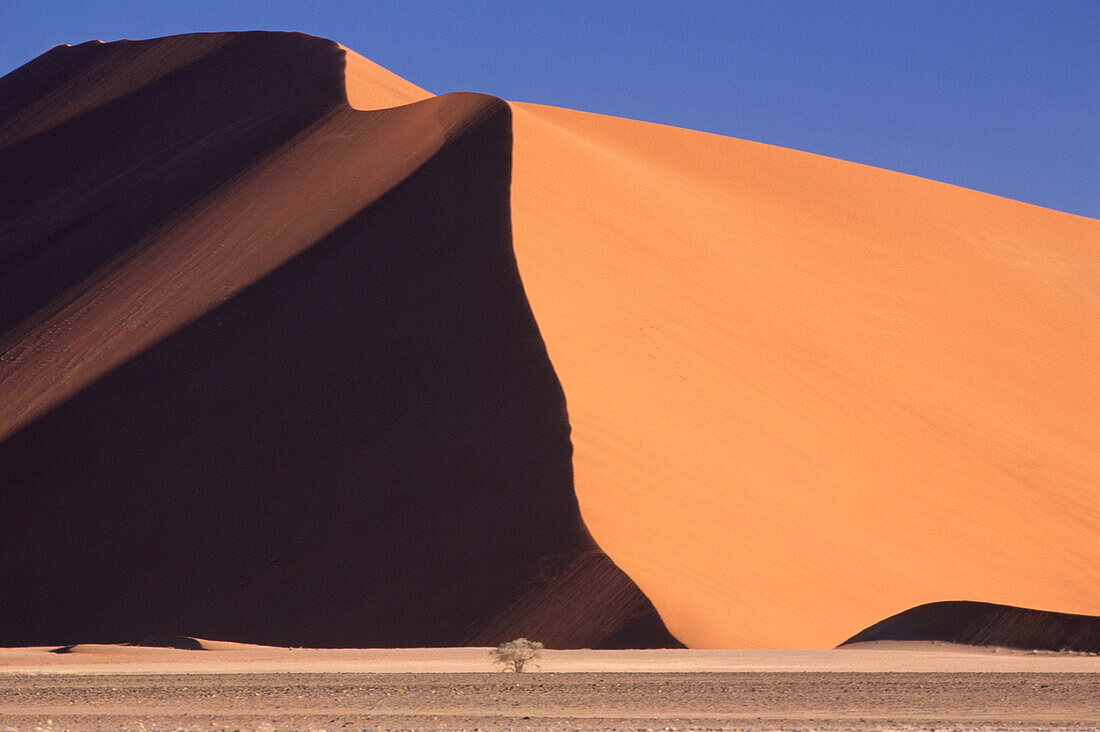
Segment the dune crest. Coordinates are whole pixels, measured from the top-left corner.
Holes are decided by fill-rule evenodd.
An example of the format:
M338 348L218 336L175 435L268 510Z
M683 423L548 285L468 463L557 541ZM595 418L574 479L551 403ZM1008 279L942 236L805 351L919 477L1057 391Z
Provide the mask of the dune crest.
M80 89L75 99L38 124L39 134L2 149L0 164L16 172L0 183L0 236L4 236L0 289L8 294L0 308L0 328L13 330L1 338L13 376L0 383L0 436L8 434L36 415L301 251L396 185L438 150L447 131L435 115L375 114L368 124L346 107L345 52L334 43L298 34L208 34L55 49L3 80L15 100L36 89L34 73L74 81L59 83L60 90ZM376 104L401 105L419 91L411 85L400 94L390 94L392 74L366 78L357 75L360 101L369 80L379 81ZM361 140L390 137L400 155L381 155L378 150L344 152L357 123ZM108 80L107 103L98 99L91 78ZM274 212L307 206L310 215L278 216ZM118 129L135 128L122 145L117 142ZM172 74L157 64L180 57ZM52 109L51 105L31 101L27 110ZM12 116L17 122L28 114L17 109Z
M355 52L341 45L344 54L345 68L344 72L347 103L354 109L369 111L408 104L430 98L434 95L420 88Z

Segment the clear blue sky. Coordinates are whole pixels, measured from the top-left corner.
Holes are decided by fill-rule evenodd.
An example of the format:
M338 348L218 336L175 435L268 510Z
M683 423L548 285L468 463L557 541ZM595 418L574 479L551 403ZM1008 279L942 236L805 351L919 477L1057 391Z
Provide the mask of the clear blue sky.
M335 39L432 92L470 91L676 125L823 154L935 179L1069 212L1100 217L1100 0L991 1L701 0L464 0L312 1L0 0L0 73L6 73L56 44L96 39L142 38L187 32L250 29L297 30Z

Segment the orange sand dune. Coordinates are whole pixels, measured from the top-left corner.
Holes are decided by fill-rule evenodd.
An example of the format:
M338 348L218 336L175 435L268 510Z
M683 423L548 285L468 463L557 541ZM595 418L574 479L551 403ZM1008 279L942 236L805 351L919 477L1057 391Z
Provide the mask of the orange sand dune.
M887 171L698 132L466 94L434 96L333 43L296 34L215 34L57 48L0 80L0 509L0 586L21 602L0 607L0 642L33 644L126 640L159 633L302 645L486 644L523 634L560 646L670 644L647 599L593 544L583 526L652 601L673 634L692 647L831 647L870 624L921 603L964 599L1079 614L1100 614L1100 227L1097 222Z
M1100 226L1098 222L935 182L795 151L669 127L535 105L516 103L512 202L515 245L524 285L565 391L573 429L575 482L584 517L597 541L652 599L672 632L691 647L817 647L834 645L874 622L923 602L966 599L1084 614L1100 614Z

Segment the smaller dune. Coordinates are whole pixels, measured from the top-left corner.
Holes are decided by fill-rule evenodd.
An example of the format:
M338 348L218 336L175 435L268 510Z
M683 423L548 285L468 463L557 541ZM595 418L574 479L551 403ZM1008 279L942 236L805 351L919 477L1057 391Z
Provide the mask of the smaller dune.
M50 649L49 653L60 654L83 653L108 653L120 651L128 647L155 648L183 650L211 650L206 641L188 636L165 634L149 635L136 642L121 644L72 644Z
M852 644L881 641L940 641L964 644L1034 650L1100 653L1100 617L1053 612L973 601L946 601L920 605L888 618L867 628L841 644L841 648Z
M143 647L164 648L169 648L183 650L207 650L204 642L199 639L188 636L165 634L158 634L148 636L139 641L130 645Z

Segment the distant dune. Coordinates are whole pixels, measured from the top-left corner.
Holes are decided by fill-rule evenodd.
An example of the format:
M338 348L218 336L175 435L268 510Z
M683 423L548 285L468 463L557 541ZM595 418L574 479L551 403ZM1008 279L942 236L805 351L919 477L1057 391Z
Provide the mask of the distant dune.
M571 445L563 395L523 293L510 242L511 113L501 100L474 94L445 95L383 111L357 111L346 103L396 106L425 94L354 56L345 89L345 51L332 42L294 34L207 35L58 48L0 81L4 137L0 151L0 291L4 291L0 418L0 482L2 493L0 644L130 641L157 633L298 646L420 646L494 643L527 634L553 647L675 646L643 594L595 546L581 522L572 486Z
M242 33L59 47L0 80L0 586L20 602L0 604L0 644L119 642L163 634L281 645L350 646L486 645L523 634L556 647L663 647L682 641L692 647L826 648L903 608L955 598L1083 615L1100 612L1100 223L890 171L698 132L463 93L434 96L331 42L298 34Z
M1047 612L985 603L961 601L947 601L923 605L892 616L862 631L846 641L841 646L882 641L942 641L952 643L1038 650L1100 653L1100 617Z

